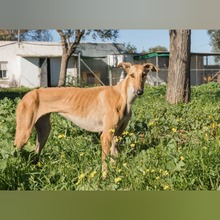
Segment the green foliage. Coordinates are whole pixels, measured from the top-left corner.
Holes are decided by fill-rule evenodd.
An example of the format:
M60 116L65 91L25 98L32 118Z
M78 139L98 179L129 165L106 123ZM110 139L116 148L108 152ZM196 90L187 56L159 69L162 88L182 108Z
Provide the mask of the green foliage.
M154 52L167 52L168 50L166 47L158 45L159 46L156 46L149 48L148 52L151 52L149 53Z
M208 30L207 32L210 37L210 44L212 48L212 52L219 53L220 49L220 30ZM215 56L214 60L217 64L220 60L220 56Z
M49 139L42 153L40 162L36 164L32 163L34 156L33 152L35 141L35 134L31 136L23 151L19 152L13 147L13 142L15 130L15 108L21 97L18 92L18 98L8 99L9 98L0 99L0 185L0 190L124 190L148 190L152 191L159 190L220 190L220 84L210 83L196 87L192 87L192 101L188 104L169 105L165 100L166 86L152 87L146 86L144 95L136 100L133 106L133 116L126 130L118 140L120 147L120 157L114 158L115 163L108 162L109 171L104 181L101 175L101 150L99 138L99 134L90 133L80 129L56 114L51 116L52 129Z

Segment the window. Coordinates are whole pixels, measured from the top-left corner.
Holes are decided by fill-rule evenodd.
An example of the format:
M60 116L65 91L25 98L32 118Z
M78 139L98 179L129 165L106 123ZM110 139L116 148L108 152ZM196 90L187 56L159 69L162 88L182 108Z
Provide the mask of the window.
M0 79L4 79L7 78L7 62L0 62Z

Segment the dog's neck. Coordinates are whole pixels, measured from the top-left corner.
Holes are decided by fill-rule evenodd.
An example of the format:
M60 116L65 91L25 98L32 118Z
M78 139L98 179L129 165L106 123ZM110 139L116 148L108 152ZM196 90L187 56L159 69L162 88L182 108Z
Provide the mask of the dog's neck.
M124 101L124 103L127 107L127 111L130 111L131 106L133 103L136 97L135 92L134 94L134 89L130 80L130 77L128 76L126 76L125 79L124 79L116 85L116 86L121 94L122 97Z

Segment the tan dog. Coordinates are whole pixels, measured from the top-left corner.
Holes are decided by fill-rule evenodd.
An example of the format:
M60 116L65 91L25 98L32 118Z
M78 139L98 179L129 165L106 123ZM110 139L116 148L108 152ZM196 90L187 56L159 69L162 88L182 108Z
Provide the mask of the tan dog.
M108 170L104 159L110 154L117 157L118 152L115 140L117 136L121 135L125 129L131 117L131 106L137 96L143 95L144 87L148 71L159 71L152 63L140 64L132 64L128 62L123 62L118 65L118 67L123 67L127 73L127 76L121 82L114 86L103 86L91 88L72 88L68 87L64 88L42 88L33 90L26 94L18 105L16 113L16 133L14 143L19 150L22 149L25 144L28 140L32 132L33 127L35 126L37 133L36 147L35 150L39 156L48 138L51 129L50 122L50 114L56 112L68 119L78 126L86 130L93 132L102 132L101 136L103 171ZM115 132L110 132L113 128Z

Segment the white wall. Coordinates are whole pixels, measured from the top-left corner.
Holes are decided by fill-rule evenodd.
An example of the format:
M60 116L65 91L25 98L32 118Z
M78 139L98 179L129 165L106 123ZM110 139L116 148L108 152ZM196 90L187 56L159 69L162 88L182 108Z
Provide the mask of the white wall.
M40 85L40 73L39 62L39 58L21 58L20 63L21 65L20 86L31 87L29 88L39 87Z
M0 62L7 62L7 74L8 78L3 80L0 80L0 87L9 87L10 84L15 83L17 84L19 80L20 72L20 67L19 69L20 64L20 60L19 59L16 55L17 44L16 44L12 42L7 42L4 44L0 44Z

